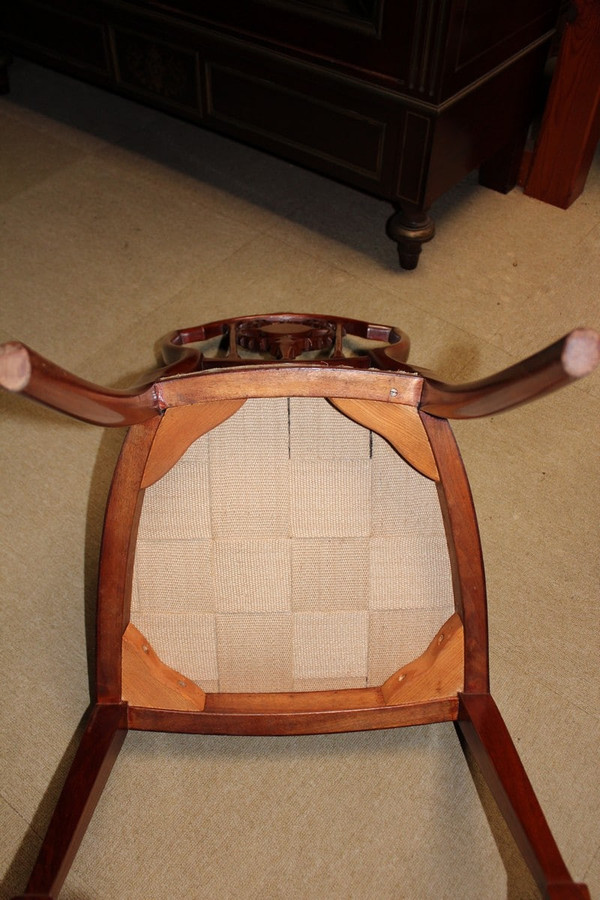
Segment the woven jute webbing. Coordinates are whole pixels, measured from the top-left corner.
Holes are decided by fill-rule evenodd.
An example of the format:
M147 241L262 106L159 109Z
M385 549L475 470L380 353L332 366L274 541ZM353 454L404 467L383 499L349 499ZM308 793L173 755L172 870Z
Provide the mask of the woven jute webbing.
M448 551L435 484L411 468L385 440L342 415L324 399L249 399L235 415L195 442L169 472L146 491L140 521L134 571L131 621L143 632L163 661L210 691L299 691L376 685L422 652L454 608Z

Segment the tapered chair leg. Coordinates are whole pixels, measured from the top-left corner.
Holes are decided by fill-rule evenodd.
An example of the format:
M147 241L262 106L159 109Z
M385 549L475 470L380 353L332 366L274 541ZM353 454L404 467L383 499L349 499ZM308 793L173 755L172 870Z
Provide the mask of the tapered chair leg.
M87 724L52 817L38 857L24 895L28 899L57 897L71 865L123 742L127 731L126 704L97 704L92 707Z
M552 900L589 900L590 895L587 886L573 882L558 849L533 789L502 717L490 694L461 694L460 699L458 726L477 762L492 794L543 896Z

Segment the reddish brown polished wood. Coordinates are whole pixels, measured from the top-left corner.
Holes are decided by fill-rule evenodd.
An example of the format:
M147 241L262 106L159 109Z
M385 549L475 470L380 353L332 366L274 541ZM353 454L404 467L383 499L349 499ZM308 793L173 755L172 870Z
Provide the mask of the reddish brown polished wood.
M600 334L588 329L577 329L543 350L525 360L494 375L476 382L460 385L444 384L425 374L420 409L436 416L455 419L480 417L504 411L556 390L592 372L600 362Z
M330 354L319 356L321 364L329 366L350 365L359 354L345 347L347 338L357 337L376 345L363 351L366 363L385 368L390 367L376 355L376 346L391 352L396 361L404 363L408 356L410 345L408 335L395 327L335 316L303 315L292 313L277 313L266 316L236 317L174 331L165 337L161 346L163 358L169 363L178 363L187 346L221 339L222 349L217 352L212 347L210 355L198 347L199 359L195 370L241 364L240 349L245 348L264 355L258 364L262 364L269 355L274 359L281 359L280 345L283 338L288 337L286 343L292 348L285 358L294 359L304 352L314 350L330 350ZM253 359L244 356L244 364L249 365Z
M128 623L136 534L143 496L141 482L146 463L160 420L157 416L148 422L131 428L125 440L114 475L107 504L102 542L98 588L97 623L96 688L98 699L105 703L115 703L121 701L121 640Z
M524 188L526 194L564 209L568 208L582 193L600 135L600 5L597 0L571 0L572 19L566 24L538 138Z
M488 692L489 686L487 611L485 577L478 527L469 484L453 434L447 422L421 413L421 417L432 446L440 477L437 486L446 532L450 555L456 608L463 622L465 634L465 692Z
M237 348L251 343L250 334L258 334L261 327L271 329L271 338L265 349L286 345L286 359L293 359L307 350L322 349L332 351L318 362L323 367L389 368L408 369L402 365L408 355L410 343L407 335L392 327L337 317L305 316L294 314L274 314L267 317L240 317L173 332L162 341L162 350L165 366L150 372L142 384L126 390L113 390L84 380L60 367L20 342L12 341L0 345L0 387L21 394L71 416L95 425L121 427L143 422L159 414L166 406L156 385L158 381L205 369L254 364L264 365L264 359L241 359ZM207 355L202 344L220 337L228 342L227 352ZM345 347L345 339L349 336L361 338L376 345L357 352ZM318 330L331 335L331 341L323 341L323 346L308 346ZM378 344L385 355L378 352ZM273 358L281 358L279 351Z
M422 411L444 418L474 418L500 412L560 388L590 373L600 361L600 336L590 329L577 329L545 349L514 366L482 380L467 384L445 384L426 371L405 364L410 344L407 336L397 329L333 317L310 317L279 314L259 319L263 326L279 328L277 343L285 338L295 359L304 352L296 332L289 345L290 331L307 322L329 324L336 333L330 355L308 364L303 358L293 362L297 369L283 367L278 371L279 395L361 397L419 405ZM245 317L174 332L163 342L163 353L168 365L149 376L145 386L115 392L73 376L17 341L0 345L0 387L35 399L58 410L94 424L120 426L147 421L171 406L212 399L243 399L248 396L245 375L234 371L229 376L219 373L219 379L173 381L173 377L202 370L255 366L265 372L264 379L250 379L256 386L254 396L258 396L273 382L274 370L261 359L242 358L238 352L237 329L257 321ZM363 382L359 373L348 372L359 361L359 369L372 366L382 369L378 392L368 393L378 382ZM207 356L201 345L217 336L228 339L227 354ZM343 337L350 335L361 337L374 344L354 353L342 352ZM328 376L319 369L332 367ZM406 376L395 379L390 373Z
M369 701L372 705L353 704L346 691L340 691L341 697L329 697L329 708L300 710L294 708L302 699L301 694L289 699L286 711L258 710L254 700L244 701L244 695L239 695L237 711L228 707L226 701L221 710L219 695L207 695L205 711L195 713L130 707L128 715L129 727L133 729L205 734L256 735L291 735L336 733L390 728L455 720L458 713L458 698L392 706L385 704L380 697Z
M58 801L39 855L26 889L26 896L47 896L53 898L57 896L82 839L126 734L127 724L125 704L97 705L93 707L79 746Z
M215 372L214 368L201 373L196 377L185 377L175 380L167 379L156 384L156 392L160 408L165 409L197 402L224 399L243 399L262 396L297 397L326 396L356 399L370 399L412 406L418 405L422 388L422 378L416 374L369 370L369 378L365 382L363 370L356 370L352 367L324 368L318 364L288 363L280 365L233 366L222 372Z
M8 342L0 346L0 386L15 393L19 393L66 414L95 425L121 427L144 421L158 414L153 385L158 378L192 370L196 364L197 354L191 350L183 352L176 364L155 372L149 377L145 385L127 390L111 390L81 379L56 365L22 343Z
M505 724L492 697L488 694L465 694L460 695L458 727L464 736L507 823L544 897L589 898L588 888L572 881Z

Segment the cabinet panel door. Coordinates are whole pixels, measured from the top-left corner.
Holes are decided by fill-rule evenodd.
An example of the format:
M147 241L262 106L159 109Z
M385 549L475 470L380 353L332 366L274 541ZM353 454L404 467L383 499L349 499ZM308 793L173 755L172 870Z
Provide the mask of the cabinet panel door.
M431 0L294 0L179 0L149 0L140 5L208 27L302 58L308 58L323 65L356 73L362 78L401 87L408 85L414 64L410 58L415 29L419 27L419 7L431 5ZM432 0L437 6L441 0Z
M559 0L503 0L502 4L494 0L454 0L448 32L448 45L442 77L444 99L516 56L526 48L544 39L548 39L555 29L560 5Z

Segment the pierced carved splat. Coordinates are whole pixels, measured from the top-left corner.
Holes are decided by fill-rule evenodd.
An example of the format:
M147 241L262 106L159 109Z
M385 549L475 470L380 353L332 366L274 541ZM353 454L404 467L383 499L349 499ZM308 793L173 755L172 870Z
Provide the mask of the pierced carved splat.
M336 323L317 319L306 318L302 321L282 321L274 322L264 318L240 323L237 329L237 341L242 347L257 352L268 353L277 359L294 360L300 353L333 348L336 336Z

